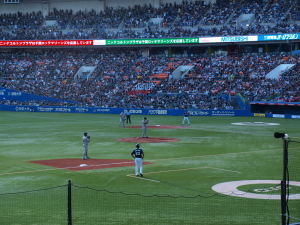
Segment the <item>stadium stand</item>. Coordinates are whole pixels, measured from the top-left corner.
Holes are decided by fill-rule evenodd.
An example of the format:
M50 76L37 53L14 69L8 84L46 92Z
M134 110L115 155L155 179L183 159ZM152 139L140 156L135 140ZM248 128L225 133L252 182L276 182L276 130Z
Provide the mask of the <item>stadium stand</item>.
M265 54L233 54L229 53L225 56L220 56L206 52L202 54L174 54L170 56L157 51L145 56L142 49L130 49L104 50L91 49L87 51L64 49L42 49L14 50L2 50L0 62L1 68L0 75L1 87L50 98L60 99L62 101L53 102L29 99L22 102L2 98L1 103L16 104L46 105L50 104L113 107L152 108L164 108L238 109L244 107L237 102L264 101L299 101L299 79L295 74L299 73L299 57L284 53ZM163 3L158 7L147 5L137 5L130 7L106 7L102 10L78 10L53 8L46 16L42 11L7 13L0 15L0 40L83 39L153 38L178 37L216 36L300 32L297 1L273 0L257 0L253 1L237 0L235 1L218 1L205 5L203 1L184 1L180 3ZM279 79L270 79L265 76L280 64L293 64L293 68L278 75ZM93 68L87 75L80 71L88 67Z
M13 53L2 53L0 63L2 68L1 75L1 87L9 89L17 90L32 94L77 102L75 103L57 102L58 105L78 105L85 106L147 108L172 108L176 109L187 108L216 109L238 109L242 106L237 104L237 98L242 97L245 102L256 101L285 101L290 102L299 101L299 83L299 77L295 75L299 73L299 57L280 54L232 56L202 56L170 57L155 55L144 57L140 49L133 50L129 52L118 50L102 52L98 50L91 50L87 53L77 50L53 49L55 50L31 50L23 51L17 50ZM284 73L277 79L268 79L266 75L280 64L296 64L292 68ZM82 66L94 66L95 68L89 77L75 77L76 74ZM189 66L190 70L175 76L175 71L183 66ZM50 104L46 102L35 102L29 101L21 104ZM20 104L20 102L10 102L6 100L1 103Z
M116 8L108 7L101 11L90 10L88 11L74 11L70 9L59 9L53 8L48 15L43 15L41 11L28 13L19 12L0 15L0 30L1 28L0 40L18 40L71 39L105 39L128 38L150 38L173 37L185 37L227 35L234 35L300 32L299 20L297 12L296 1L274 0L259 0L253 1L237 0L232 2L226 1L217 1L216 3L206 5L201 1L185 1L181 4L175 3L166 3L157 8L150 5L136 6L127 8L123 7ZM248 15L248 19L245 23L241 23L241 19L244 15Z

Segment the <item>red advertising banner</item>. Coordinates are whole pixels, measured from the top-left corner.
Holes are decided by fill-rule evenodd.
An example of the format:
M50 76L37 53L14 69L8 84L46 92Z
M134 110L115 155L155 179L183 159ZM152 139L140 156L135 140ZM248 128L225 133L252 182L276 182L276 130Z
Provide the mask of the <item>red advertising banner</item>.
M14 47L18 47L39 46L86 46L93 45L95 41L91 40L20 40L22 41L14 40L7 41L3 40L5 41L0 41L0 46Z

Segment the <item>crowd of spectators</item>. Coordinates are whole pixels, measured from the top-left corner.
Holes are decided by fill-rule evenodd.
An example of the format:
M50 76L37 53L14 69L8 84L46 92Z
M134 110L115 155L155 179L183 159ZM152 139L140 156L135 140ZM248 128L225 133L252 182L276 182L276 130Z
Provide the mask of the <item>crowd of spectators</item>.
M236 109L240 107L236 101L238 96L246 102L255 101L281 101L300 102L300 79L298 75L300 71L300 58L283 54L265 55L223 56L187 56L167 57L163 55L157 55L143 56L141 50L137 49L129 51L119 50L95 50L86 51L65 49L39 50L28 50L13 50L1 53L0 58L0 86L4 88L22 91L28 93L65 100L60 103L53 103L42 101L34 101L30 99L26 102L21 102L2 99L0 103L9 104L47 105L52 104L75 106L103 107L181 109ZM266 74L281 64L296 64L292 69L285 73L278 79L267 79ZM80 77L77 73L81 66L95 66L94 70L89 77ZM181 66L190 66L190 70L179 79L175 75L175 70ZM156 74L168 74L163 78L155 77ZM66 99L75 103L67 103Z
M255 0L253 1L239 0L233 1L218 1L214 4L206 5L201 1L186 1L181 4L171 3L167 3L155 8L150 5L137 6L126 8L105 8L105 10L98 12L93 10L89 11L80 11L74 12L70 10L53 9L46 17L41 12L6 14L0 15L0 40L61 39L107 39L130 38L152 38L175 37L213 36L220 35L236 35L255 34L300 32L299 17L299 10L296 1L288 0ZM256 18L246 26L240 26L237 22L237 18L243 14L253 14ZM48 20L54 21L51 26L46 24Z
M294 7L296 6L295 1L293 0L287 0L281 1L283 0L279 0L275 1L271 1L264 7L263 8L260 14L256 16L256 23L271 23L286 22L288 18L290 10ZM274 13L275 11L276 17L273 16L275 15L270 15Z

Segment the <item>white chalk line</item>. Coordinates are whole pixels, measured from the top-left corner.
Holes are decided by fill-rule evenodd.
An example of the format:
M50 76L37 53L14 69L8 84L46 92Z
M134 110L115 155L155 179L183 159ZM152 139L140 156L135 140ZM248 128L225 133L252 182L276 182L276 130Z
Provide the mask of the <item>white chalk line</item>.
M211 167L205 167L208 168L218 170L220 170L228 172L237 173L241 174L241 172L239 171L225 169L221 168Z
M144 175L155 174L168 173L173 172L177 172L190 170L205 169L211 169L224 171L236 173L242 173L238 171L224 169L220 168L212 167L193 167L191 168L187 168L172 170L168 170L160 171L150 172L144 173ZM159 182L161 181L146 178L133 175L134 174L129 174L125 176L141 179L148 180L154 182Z
M129 175L125 175L132 178L140 179L153 182L159 183L161 181L157 180L151 179L143 177L137 176L131 174L127 174Z
M152 160L148 160L146 161L153 162L160 161L171 160L175 160L194 158L198 158L214 156L221 156L228 155L245 154L249 154L259 152L264 152L278 150L280 149L273 149L271 150L261 150L253 151L241 152L231 153L215 154L204 155L192 156L182 157L174 158L158 159Z
M239 154L246 154L260 152L264 152L278 150L280 149L273 149L271 150L261 150L246 152L229 153L219 154L212 154L208 155L192 156L187 157L169 158L164 159L146 160L150 162L155 162L169 160L176 160L194 158L200 158L214 156L234 155ZM16 172L0 173L0 176L4 175L21 174L39 172L50 171L54 170L58 170L74 168L81 167L79 166L75 167L70 167L56 168L52 168L36 170L22 171ZM91 165L94 166L99 166L104 164L99 164L97 165ZM111 163L109 164L105 164L107 165L111 165ZM130 163L132 162L128 162L126 163Z

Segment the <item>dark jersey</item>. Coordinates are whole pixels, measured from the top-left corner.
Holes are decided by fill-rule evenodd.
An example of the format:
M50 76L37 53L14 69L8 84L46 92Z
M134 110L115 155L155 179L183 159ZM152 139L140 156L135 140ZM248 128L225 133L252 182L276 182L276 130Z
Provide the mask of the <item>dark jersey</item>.
M184 117L188 117L189 115L189 113L188 112L184 112Z
M135 158L142 158L144 154L143 150L138 148L136 149L134 149L131 154L132 156L133 154Z

